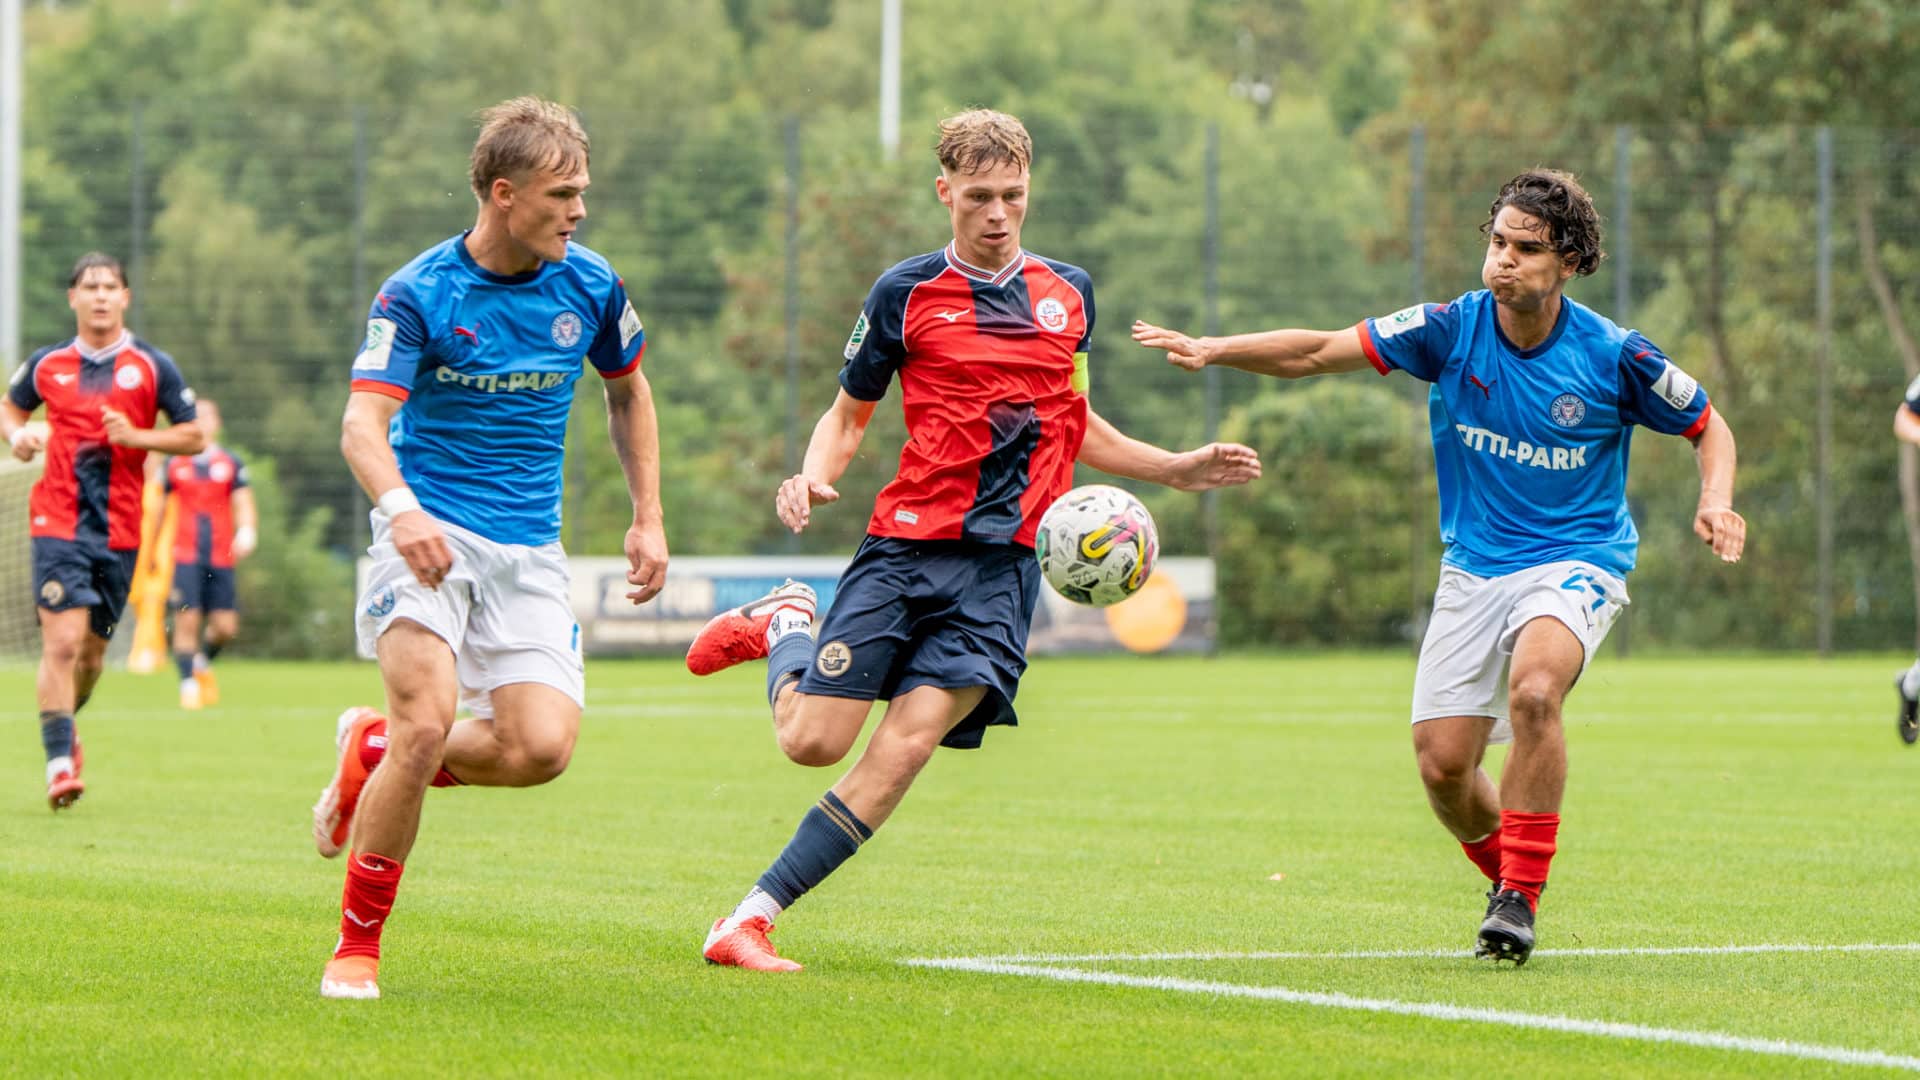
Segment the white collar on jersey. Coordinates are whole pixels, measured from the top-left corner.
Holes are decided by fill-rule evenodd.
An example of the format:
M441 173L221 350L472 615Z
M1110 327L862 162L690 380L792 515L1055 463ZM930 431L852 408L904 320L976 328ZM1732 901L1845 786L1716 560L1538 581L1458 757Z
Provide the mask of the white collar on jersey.
M99 349L90 349L76 336L74 346L84 361L97 362L110 358L121 351L131 343L131 335L129 330L123 329L122 334L111 343Z
M1023 249L1017 250L1014 258L1004 267L997 271L989 271L966 262L959 257L954 243L950 241L945 250L945 256L950 266L966 276L998 285L1003 285L1021 270L1027 258L1027 254Z

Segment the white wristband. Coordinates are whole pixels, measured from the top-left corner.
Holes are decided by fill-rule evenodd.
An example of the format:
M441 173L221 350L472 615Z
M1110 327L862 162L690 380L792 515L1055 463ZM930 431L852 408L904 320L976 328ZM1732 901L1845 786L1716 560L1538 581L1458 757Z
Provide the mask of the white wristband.
M257 540L257 535L254 527L242 525L236 528L233 537L233 545L251 548Z
M377 508L391 519L402 513L421 509L421 505L409 487L403 485L383 493L377 500Z

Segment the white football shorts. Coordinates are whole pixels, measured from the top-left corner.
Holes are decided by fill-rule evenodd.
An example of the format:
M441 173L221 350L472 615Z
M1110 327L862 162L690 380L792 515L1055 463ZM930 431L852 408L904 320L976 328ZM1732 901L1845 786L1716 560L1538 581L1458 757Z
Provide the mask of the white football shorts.
M500 544L445 521L440 522L454 557L451 571L436 591L421 585L391 542L389 519L376 509L371 515L374 541L367 551L373 563L357 607L356 628L362 653L373 653L376 642L397 619L413 620L447 642L455 654L461 706L482 719L492 717L491 691L517 682L553 686L584 708L584 670L579 648L579 630L569 599L569 573L564 551L558 542L535 546Z
M1630 602L1623 580L1582 561L1560 561L1493 578L1480 577L1443 564L1435 595L1431 619L1422 644L1413 693L1411 722L1454 716L1483 716L1496 720L1489 742L1504 743L1512 739L1508 710L1508 667L1518 633L1532 619L1544 616L1557 619L1572 631L1584 647L1583 673L1622 609Z

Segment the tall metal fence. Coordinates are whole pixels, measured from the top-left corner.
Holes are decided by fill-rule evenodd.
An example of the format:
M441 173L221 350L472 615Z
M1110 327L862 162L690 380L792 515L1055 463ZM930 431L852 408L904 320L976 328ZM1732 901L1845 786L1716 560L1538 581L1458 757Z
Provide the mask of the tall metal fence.
M1569 295L1646 334L1707 387L1738 437L1751 555L1738 571L1715 566L1690 533L1697 477L1686 443L1642 434L1629 489L1645 538L1633 616L1615 647L1647 642L1817 649L1903 647L1914 638L1914 585L1889 419L1920 359L1901 353L1902 314L1920 318L1920 214L1911 207L1916 133L1795 128L1550 130L1509 137L1426 128L1339 132L1245 124L1173 132L1033 125L1038 152L1026 247L1088 268L1097 287L1094 406L1134 436L1178 448L1223 435L1259 439L1270 470L1258 490L1203 498L1152 492L1169 551L1220 558L1222 598L1243 597L1249 617L1221 624L1230 643L1409 640L1422 622L1439 556L1422 385L1356 374L1337 392L1227 372L1179 373L1127 340L1133 318L1222 333L1298 324L1326 328L1478 288L1479 227L1502 179L1541 163L1579 173L1606 218L1608 260ZM24 240L26 349L73 332L62 289L72 259L91 247L122 255L133 279L135 331L174 355L200 393L223 401L230 442L274 460L285 505L296 515L326 507L325 542L344 554L364 541L364 501L337 455L337 422L368 305L380 282L417 252L471 224L475 205L464 180L471 121L396 107L314 111L153 100L122 110L72 110L53 128L29 126ZM647 324L647 372L660 403L670 540L687 555L847 549L864 524L864 500L890 472L901 431L889 404L842 487L849 499L798 540L771 522L771 490L797 463L815 416L832 400L842 345L872 280L893 261L941 245L948 233L924 150L887 164L873 148L778 117L736 117L717 131L666 130L647 116L586 115L595 143L584 242L613 259ZM628 515L592 379L582 379L570 453L567 540L575 551L615 552ZM1343 455L1391 494L1378 516L1328 520L1326 507L1379 501L1339 488ZM1343 441L1369 423L1393 430L1390 444L1367 451Z

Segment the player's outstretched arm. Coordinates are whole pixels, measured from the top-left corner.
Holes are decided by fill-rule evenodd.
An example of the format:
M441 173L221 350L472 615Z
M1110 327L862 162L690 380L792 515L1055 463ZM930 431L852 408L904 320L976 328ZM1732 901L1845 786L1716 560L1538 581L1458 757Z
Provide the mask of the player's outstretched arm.
M811 506L837 501L840 495L832 485L844 472L861 442L878 402L856 399L843 388L837 392L835 401L817 422L806 451L801 472L784 480L776 493L776 512L781 521L797 535L810 521Z
M1262 475L1258 452L1243 444L1214 442L1187 452L1172 452L1127 436L1089 408L1088 428L1077 459L1108 474L1153 482L1181 490L1195 491L1247 483Z
M1693 530L1725 563L1738 562L1744 549L1746 526L1743 518L1732 509L1737 454L1733 435L1718 410L1710 412L1707 426L1693 439L1701 480L1701 489Z
M363 490L391 519L391 541L422 585L435 591L451 568L453 557L440 524L420 508L416 497L406 485L389 442L389 423L403 403L397 398L370 391L351 391L342 422L342 454Z
M629 562L628 581L635 588L626 595L635 604L645 603L660 592L666 581L668 554L660 494L657 414L648 382L638 369L626 375L604 381L612 442L628 486L633 506L633 521L624 538L624 552Z
M1284 329L1222 337L1196 338L1139 320L1132 325L1132 338L1141 345L1166 351L1168 362L1192 372L1208 366L1223 366L1284 379L1356 370L1369 365L1358 334L1351 328L1335 331Z

